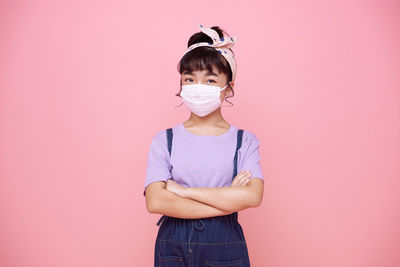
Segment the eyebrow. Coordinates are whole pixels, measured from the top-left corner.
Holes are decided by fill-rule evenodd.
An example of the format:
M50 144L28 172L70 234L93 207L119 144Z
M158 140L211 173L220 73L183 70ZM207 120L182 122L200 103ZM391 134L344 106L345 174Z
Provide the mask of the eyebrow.
M219 77L219 75L214 72L209 72L205 75L208 76L214 76ZM193 72L185 71L184 70L183 74L192 75L193 75Z

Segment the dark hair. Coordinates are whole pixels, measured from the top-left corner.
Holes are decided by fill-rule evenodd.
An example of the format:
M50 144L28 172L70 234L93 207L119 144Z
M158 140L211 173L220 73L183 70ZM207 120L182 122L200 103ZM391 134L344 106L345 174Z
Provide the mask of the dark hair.
M177 67L178 71L181 75L185 71L191 72L197 70L202 70L207 69L210 73L214 65L218 70L218 71L227 75L227 82L232 81L232 71L230 66L226 59L218 52L215 48L206 46L200 46L186 53L181 59L178 63ZM213 43L213 39L201 31L194 34L189 38L187 48L196 43L205 42ZM228 36L227 32L223 30L218 26L214 26L210 28L214 30L218 33L220 38L224 38L224 33ZM232 91L232 95L229 95L224 99L232 105L234 105L229 101L225 99L234 96L233 88L229 85ZM180 97L181 91L175 95ZM182 81L180 81L180 85L182 85ZM233 51L229 48L233 52Z

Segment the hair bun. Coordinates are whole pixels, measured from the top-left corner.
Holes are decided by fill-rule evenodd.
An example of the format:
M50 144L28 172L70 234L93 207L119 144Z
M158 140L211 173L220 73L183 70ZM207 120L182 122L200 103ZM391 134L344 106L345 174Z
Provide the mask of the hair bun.
M211 42L212 44L213 40L210 37L201 31L194 34L189 38L187 46L188 47L196 43L205 42ZM218 34L220 38L223 38L224 36L224 31L218 26L214 26L210 28L214 30L215 30Z

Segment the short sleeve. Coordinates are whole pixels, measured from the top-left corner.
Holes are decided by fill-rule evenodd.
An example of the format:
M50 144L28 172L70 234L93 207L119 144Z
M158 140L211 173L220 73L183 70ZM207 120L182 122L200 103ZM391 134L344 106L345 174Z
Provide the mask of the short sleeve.
M153 138L151 142L148 154L148 159L146 173L143 195L145 196L145 190L148 185L154 182L159 181L166 181L172 177L170 170L170 159L169 161L170 156L168 151L166 138L166 134L165 130L158 132Z
M238 173L243 170L250 170L251 174L252 174L251 179L256 177L260 178L264 180L260 163L260 151L259 153L260 142L255 134L244 130L243 136L242 145L238 152L238 167L237 171Z

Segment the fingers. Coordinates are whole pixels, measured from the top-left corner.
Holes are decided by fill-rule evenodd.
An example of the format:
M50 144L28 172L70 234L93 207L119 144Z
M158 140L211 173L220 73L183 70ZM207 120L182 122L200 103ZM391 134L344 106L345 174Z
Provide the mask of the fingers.
M251 176L251 172L249 171L241 171L234 179L232 182L231 186L243 186L247 184L248 183Z
M247 184L251 176L251 172L249 171L242 171L235 177L234 181L233 186L243 186Z
M172 186L173 186L174 181L171 179L167 180L166 183L165 187L168 191L171 187Z

